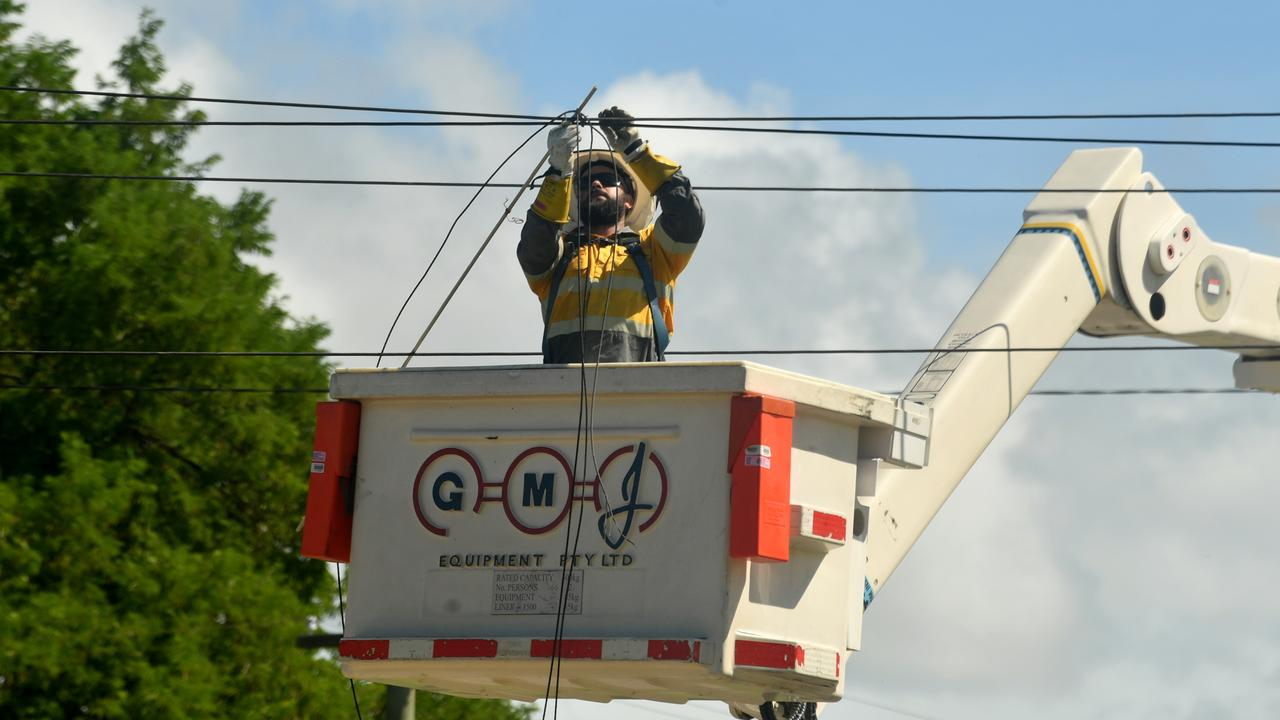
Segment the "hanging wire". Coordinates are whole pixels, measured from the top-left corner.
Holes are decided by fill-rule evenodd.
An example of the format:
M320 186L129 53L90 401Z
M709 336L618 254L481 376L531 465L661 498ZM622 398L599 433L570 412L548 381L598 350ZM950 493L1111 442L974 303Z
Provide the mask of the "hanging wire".
M590 225L590 210L578 184L578 168L565 168L573 173L569 190L577 202L578 235L587 239L574 244L573 252L577 255L575 265L579 351L579 416L574 446L573 476L570 480L568 523L565 531L556 619L547 687L547 698L553 706L552 718L558 718L558 706L562 666L562 647L566 624L568 603L571 592L583 521L585 497L578 497L576 479L581 469L584 473L590 454L592 409L587 390L585 333L589 286L584 280L591 273L581 260L583 250L590 257L589 233ZM594 152L594 134L589 134L588 157ZM572 505L576 498L578 502L578 517L574 518ZM547 299L550 308L554 308L559 295ZM574 120L585 125L585 116L578 112ZM580 135L575 150L575 155L581 152ZM600 346L597 342L597 375ZM556 243L563 242L557 232ZM548 322L554 313L548 312ZM543 714L545 719L546 707L544 703ZM570 549L570 537L574 542Z
M420 335L412 348L412 352L418 351L473 268L487 248L527 188L531 188L543 164L548 162L549 150L540 158L521 185L519 190L508 204L504 205L504 209L497 222L489 232L440 304L437 310ZM597 91L597 87L593 85L578 107L572 112L579 113ZM400 368L407 367L411 358L406 358Z
M434 266L448 242L459 222L485 189L493 186L489 183L507 163L536 136L541 133L547 123L541 125L510 152L479 187L470 199L454 219L441 243L425 269L405 299L395 316L388 330L377 359L375 367L379 367L383 354L396 326L408 305Z
M341 564L337 562L333 563L336 572L338 596L341 627L344 637L346 633L345 618L345 605L343 595L343 590ZM348 678L349 680L352 698L358 720L362 720L362 714L353 678Z
M0 383L0 390L7 390L94 392L136 392L198 394L328 394L330 388L297 386L211 386L120 384L68 384L46 383Z
M599 464L596 458L594 440L594 409L603 345L598 342L590 393L588 403L587 441L588 455L597 478L603 479ZM613 268L617 253L618 245L615 237L610 245L611 253L609 262L610 272L600 319L600 330L602 339L612 296L614 275ZM614 530L621 532L616 523L616 519L607 490L602 481L597 487L597 491L602 498L605 515ZM611 151L610 158L615 176L619 175L618 154ZM592 134L599 134L605 142L605 147L611 147L607 136L597 126L590 126ZM579 199L579 208L587 198L583 194Z
M573 503L578 491L579 461L582 455L583 428L587 418L585 363L580 368L580 387L578 397L578 417L575 435L571 477L568 478L568 512L561 561L561 567L551 653L541 718L546 719L548 703L552 706L552 719L558 718L558 706L562 664L561 659L568 600L572 590L573 574L576 564L576 552L571 555L569 551L575 520L573 513ZM579 335L582 339L583 299L582 264L579 260L574 274L578 284L578 303ZM546 322L550 323L558 296L558 288L557 295L547 297L548 309ZM572 120L579 123L584 117L581 112L576 112ZM585 218L580 201L578 207L579 223ZM575 153L580 151L580 134L575 145ZM582 247L575 245L572 252L579 253ZM576 521L580 528L582 518L580 514ZM585 361L585 348L579 355ZM571 180L570 193L576 192ZM562 242L557 231L556 243ZM561 253L568 248L561 247ZM572 167L564 170L574 171Z

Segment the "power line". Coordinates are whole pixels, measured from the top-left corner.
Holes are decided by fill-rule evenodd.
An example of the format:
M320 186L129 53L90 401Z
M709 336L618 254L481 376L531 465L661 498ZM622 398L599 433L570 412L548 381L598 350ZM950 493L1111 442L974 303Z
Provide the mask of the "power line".
M965 121L1041 121L1096 120L1171 119L1212 119L1267 118L1280 117L1280 112L1266 111L1240 111L1206 112L1192 111L1186 112L1105 113L1033 113L1011 114L902 114L856 115L726 116L689 116L637 117L637 121L654 122L942 122Z
M996 187L891 187L869 186L747 186L714 185L696 187L696 191L783 192L815 192L889 194L1054 194L1080 193L1101 194L1122 194L1136 191L1125 188L1072 188ZM1280 188L1270 187L1236 187L1182 188L1154 188L1145 192L1170 194L1271 194L1280 193Z
M139 99L184 102L306 109L324 109L331 110L447 116L498 118L533 120L544 122L552 118L549 116L421 109L316 103L240 99L164 94L157 94L110 91L93 91L70 89L0 85L0 91L22 92L66 96L87 96L123 99Z
M613 702L624 705L651 716L674 718L678 720L689 720L688 712L696 711L715 716L721 720L729 717L725 711L716 711L696 704L685 704L676 711L665 709L671 707L668 703L661 703L665 707L654 707L660 703L654 701L649 701L626 699L620 699Z
M989 142L1058 143L1098 145L1148 145L1194 147L1250 148L1280 148L1280 142L1268 141L1130 138L922 132L856 130L680 124L667 122L648 122L638 119L632 125L639 128L713 132L725 132L900 139L920 139ZM52 119L20 119L0 120L0 125L109 126L175 126L190 127L213 126L252 127L404 127L471 126L479 127L540 125L551 121L523 120L450 121L241 121L102 119ZM598 124L597 120L586 120L584 124Z
M265 387L233 386L119 385L97 384L31 384L1 383L0 390L25 390L47 392L63 391L76 392L142 392L190 394L328 394L329 387L303 387L269 386ZM1157 396L1180 395L1235 395L1268 394L1264 391L1238 388L1104 388L1100 389L1064 389L1034 390L1029 395L1058 397L1069 396ZM898 391L887 391L882 393L892 395Z
M118 357L291 357L312 358L335 357L376 357L380 355L403 357L410 353L396 352L381 353L374 351L346 352L314 351L155 351L143 350L16 350L0 349L0 356L95 356ZM540 353L521 351L442 351L413 353L413 357L452 357L529 356L540 355Z
M55 172L0 171L0 177L24 177L66 179L144 181L211 182L287 184L369 186L436 187L482 188L486 184L478 182L420 181L363 180L343 179L285 178L241 177L186 175L145 175ZM517 183L489 183L486 187L503 188L521 187Z
M656 703L636 700L623 699L614 701L651 715L686 719L690 716L682 713L696 711L723 719L727 715L722 711L713 710L705 706L691 703L680 708L680 712L671 712L653 707ZM847 694L842 698L842 702L851 702L871 707L905 717L920 720L930 720L927 717L879 703L860 699Z
M260 387L137 385L75 384L24 384L2 383L0 390L26 390L50 392L57 391L88 392L142 392L192 394L310 394L329 393L329 388L295 387Z
M1265 391L1239 388L1121 388L1119 389L1096 389L1048 390L1032 391L1030 395L1047 396L1108 396L1151 395L1209 395L1232 394L1265 394Z
M669 355L851 355L916 354L1024 353L1133 352L1216 350L1224 351L1263 350L1280 351L1280 344L1222 344L1217 345L1111 345L1062 347L1042 346L977 348L973 347L943 348L853 348L829 349L767 349L670 351Z
M26 119L0 119L0 125L25 126L148 127L467 127L541 126L547 123L533 120L384 121L361 121L261 120L180 120L164 119L146 120L124 119L58 119L48 118Z
M153 175L36 171L0 171L0 177L91 180L202 182L352 186L474 188L522 188L521 183L499 182L389 180L343 179L189 175ZM695 190L699 192L815 192L865 194L1062 194L1122 194L1137 191L1127 188L1054 188L1032 187L958 187L936 186L911 187L873 186L803 186L699 185ZM1280 194L1280 187L1171 187L1151 189L1151 193L1194 194ZM540 183L531 183L528 188L540 187Z
M1280 111L1233 111L1211 112L1190 111L1182 112L1099 113L1017 113L995 114L900 114L755 116L747 115L725 116L659 116L637 117L636 121L653 122L899 122L1014 121L1110 120L1155 119L1219 119L1280 117ZM440 110L382 106L224 98L183 95L84 90L5 85L0 87L0 91L33 93L66 96L81 96L288 108L509 119L544 122L554 118L549 115Z
M878 702L852 696L846 693L843 700L889 712L901 716L918 720L930 720L928 716L921 715L911 711L899 708Z
M1280 351L1280 344L1221 344L1217 345L1110 345L1057 347L1039 346L996 348L942 348L926 347L888 348L855 348L705 349L668 351L666 355L697 356L783 355L876 355L1002 353L1058 353L1190 351L1230 351L1259 350ZM438 358L467 357L541 357L540 351L507 351L503 350L402 352L348 351L187 350L176 351L164 350L26 349L0 349L0 357L9 356L55 357L59 356L120 357L373 357L377 356Z
M903 139L929 139L997 142L1023 142L1104 145L1147 145L1205 147L1280 148L1280 142L1266 141L1230 141L1208 140L1109 138L1099 137L998 135L963 133L941 133L780 128L732 126L690 125L659 123L635 122L634 127L749 133L782 134Z

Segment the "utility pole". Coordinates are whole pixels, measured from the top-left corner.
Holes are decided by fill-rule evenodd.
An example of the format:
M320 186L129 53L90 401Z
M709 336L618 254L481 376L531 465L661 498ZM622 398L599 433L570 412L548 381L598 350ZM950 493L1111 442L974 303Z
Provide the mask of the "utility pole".
M387 686L387 690L384 708L382 715L382 720L415 720L416 693L415 689L396 686Z
M409 688L388 685L382 716L382 720L414 720L416 709L416 690ZM316 634L301 636L296 639L296 646L303 649L336 648L342 636L338 634Z

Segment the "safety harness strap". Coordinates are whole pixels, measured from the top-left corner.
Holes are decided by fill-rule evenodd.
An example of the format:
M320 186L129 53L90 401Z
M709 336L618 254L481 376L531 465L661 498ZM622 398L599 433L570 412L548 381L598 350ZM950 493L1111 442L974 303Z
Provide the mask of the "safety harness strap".
M569 265L577 254L577 244L565 238L561 256L557 261L553 271L544 311L544 329L542 341L543 364L550 364L549 328L553 309L558 297L559 287Z
M656 287L652 270L638 240L633 238L619 243L627 250L628 256L635 262L643 283L651 312L657 358L660 362L665 360L665 350L669 343L669 335L659 303ZM544 313L544 330L542 342L543 363L550 363L549 329L553 309L558 297L559 287L570 264L577 255L578 244L565 238L562 253L553 270Z
M659 361L665 361L665 350L669 343L669 336L665 320L660 307L653 274L647 259L644 255L638 240L630 239L622 244L627 249L629 257L633 259L637 266L643 282L651 313L651 319L654 333L657 357Z

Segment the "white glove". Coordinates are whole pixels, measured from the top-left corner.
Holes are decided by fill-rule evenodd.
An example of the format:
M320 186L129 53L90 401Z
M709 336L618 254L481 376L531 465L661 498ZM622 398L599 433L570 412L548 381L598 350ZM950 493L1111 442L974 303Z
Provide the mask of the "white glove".
M572 154L579 144L580 140L580 130L578 126L569 120L549 130L547 138L547 144L549 155L549 163L552 169L563 177L569 172Z

